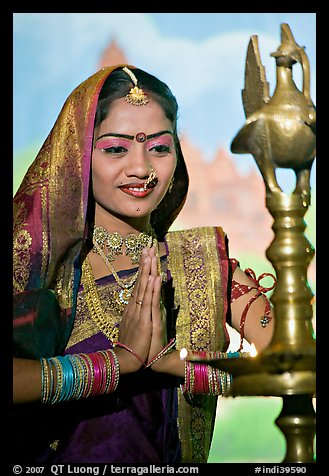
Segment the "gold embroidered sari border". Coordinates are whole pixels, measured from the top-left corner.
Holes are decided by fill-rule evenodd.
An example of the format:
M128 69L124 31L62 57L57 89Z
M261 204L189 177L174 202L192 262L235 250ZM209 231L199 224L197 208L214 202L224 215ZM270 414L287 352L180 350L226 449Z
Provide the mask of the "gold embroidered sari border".
M166 237L169 252L168 259L168 266L173 279L173 284L175 292L175 305L179 307L179 313L176 325L176 340L178 349L183 347L210 350L219 350L226 345L225 318L224 314L226 309L225 302L226 290L222 283L222 269L220 262L227 257L223 254L219 258L218 246L224 247L218 242L225 236L213 227L199 228L168 233ZM187 403L183 395L179 391L178 396L178 420L179 436L181 441L183 462L206 462L208 457L213 433L217 401L217 397L203 396L199 399L200 407L196 407Z

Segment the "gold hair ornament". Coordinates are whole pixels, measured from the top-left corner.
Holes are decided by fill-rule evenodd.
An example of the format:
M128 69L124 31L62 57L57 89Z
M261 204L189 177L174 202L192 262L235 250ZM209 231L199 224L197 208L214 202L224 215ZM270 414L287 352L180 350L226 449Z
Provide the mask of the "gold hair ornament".
M125 67L124 66L123 71L128 74L134 84L134 87L130 89L130 91L125 97L125 98L128 103L136 106L145 105L148 103L148 99L146 95L141 88L138 87L138 82L136 77L129 68Z

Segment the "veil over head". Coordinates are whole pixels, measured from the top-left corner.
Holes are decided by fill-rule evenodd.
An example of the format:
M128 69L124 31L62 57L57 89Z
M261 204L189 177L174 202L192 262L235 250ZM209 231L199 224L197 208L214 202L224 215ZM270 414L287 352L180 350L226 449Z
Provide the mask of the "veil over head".
M41 353L45 356L45 341L41 342L38 336L48 331L48 350L50 354L57 351L66 343L70 333L75 311L75 301L81 273L81 255L82 247L87 237L87 212L90 190L90 173L95 114L99 95L104 82L115 68L127 66L134 69L131 65L118 65L103 68L83 82L69 95L51 131L34 161L29 168L14 198L14 229L13 233L14 269L14 327L18 351L24 353L23 344L29 332L35 340L35 354ZM168 192L151 217L151 223L159 239L167 232L181 209L186 199L188 187L188 176L184 159L178 140L177 142L177 164L174 176L174 185L170 194ZM54 310L52 319L50 315L50 308ZM56 288L57 299L52 291ZM53 337L50 331L53 322ZM41 332L37 332L39 325Z

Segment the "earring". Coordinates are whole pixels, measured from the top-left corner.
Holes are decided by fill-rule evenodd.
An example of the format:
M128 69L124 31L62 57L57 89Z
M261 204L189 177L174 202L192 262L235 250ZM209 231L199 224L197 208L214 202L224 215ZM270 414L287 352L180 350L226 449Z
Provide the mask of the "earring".
M168 189L168 193L170 194L172 190L174 182L174 177L173 175L170 181Z

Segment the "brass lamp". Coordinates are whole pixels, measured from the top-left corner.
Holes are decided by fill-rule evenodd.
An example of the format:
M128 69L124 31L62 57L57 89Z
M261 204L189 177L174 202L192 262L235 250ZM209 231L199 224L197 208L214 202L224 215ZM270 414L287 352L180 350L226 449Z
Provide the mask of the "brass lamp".
M253 155L265 183L266 195L266 205L274 220L272 228L275 236L265 254L276 270L277 280L276 288L271 297L275 319L273 338L267 348L256 356L214 360L207 363L233 374L233 381L230 396L278 396L283 398L282 410L275 422L286 438L286 454L283 462L303 463L314 462L315 413L312 402L316 390L315 367L316 344L312 323L312 303L313 295L307 280L307 269L314 255L314 249L304 234L306 226L304 218L310 203L310 172L315 157L316 137L316 119L315 108L310 96L310 75L309 62L305 51L295 41L288 24L281 24L281 46L271 55L276 60L276 88L271 98L269 94L269 86L265 76L265 70L261 62L257 36L251 36L247 51L244 87L242 97L246 118L246 122L232 141L231 148L232 153ZM276 167L293 169L296 176L296 187L290 195L283 192L277 181L275 171ZM298 89L293 79L292 70L295 63L300 63L303 73L303 84L302 91Z

